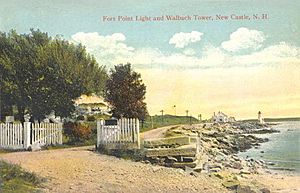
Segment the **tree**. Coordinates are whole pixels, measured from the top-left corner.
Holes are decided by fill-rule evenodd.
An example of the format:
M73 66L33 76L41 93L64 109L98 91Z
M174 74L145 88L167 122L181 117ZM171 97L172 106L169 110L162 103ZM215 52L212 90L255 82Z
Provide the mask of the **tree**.
M142 83L141 76L139 73L133 71L129 62L125 65L121 64L114 67L111 71L111 73L106 83L105 98L107 102L109 102L112 107L112 112L114 116L118 118L122 117L131 118L139 118L140 120L144 120L146 115L148 114L145 101L144 103L146 91L146 86Z
M74 110L74 100L82 94L86 94L93 93L102 94L107 76L105 68L97 64L96 60L86 52L85 48L81 45L75 45L59 38L50 38L47 33L44 33L38 30L31 30L30 34L18 34L14 31L7 33L0 33L0 109L4 111L0 115L11 115L15 106L17 108L19 119L22 120L26 111L38 119L42 119L52 111L63 117L69 116Z

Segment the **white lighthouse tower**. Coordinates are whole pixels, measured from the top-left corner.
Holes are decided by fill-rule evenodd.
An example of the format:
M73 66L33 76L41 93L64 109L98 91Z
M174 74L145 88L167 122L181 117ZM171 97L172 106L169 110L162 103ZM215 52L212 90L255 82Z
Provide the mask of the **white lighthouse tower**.
M258 114L258 119L259 123L264 124L264 120L263 120L261 111L259 111Z

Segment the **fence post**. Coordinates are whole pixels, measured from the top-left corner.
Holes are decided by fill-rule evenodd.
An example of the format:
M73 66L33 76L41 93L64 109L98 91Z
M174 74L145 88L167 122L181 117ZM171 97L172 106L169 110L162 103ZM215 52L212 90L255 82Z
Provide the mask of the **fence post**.
M137 144L139 150L140 148L140 137L139 124L139 119L136 119L136 124L137 138Z
M30 134L31 128L31 123L29 122L24 122L24 148L27 149L29 148L31 144L30 143L30 136L31 138Z
M100 140L100 130L101 124L100 120L97 120L97 148L99 148Z
M59 144L62 145L63 143L63 138L62 140L63 136L63 123L60 123L59 126L60 126L59 131L60 131L59 134Z

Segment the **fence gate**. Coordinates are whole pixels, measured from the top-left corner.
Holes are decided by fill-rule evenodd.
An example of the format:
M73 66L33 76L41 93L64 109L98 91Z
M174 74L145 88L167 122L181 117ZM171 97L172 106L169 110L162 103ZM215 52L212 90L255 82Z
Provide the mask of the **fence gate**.
M103 146L109 149L129 148L130 149L140 149L140 141L139 124L139 120L135 118L129 118L127 119L120 119L116 121L116 124L106 124L105 121L97 121L97 147Z
M33 145L43 146L48 145L62 144L62 123L36 123L24 122L24 124L18 123L12 123L0 124L0 149L27 149Z

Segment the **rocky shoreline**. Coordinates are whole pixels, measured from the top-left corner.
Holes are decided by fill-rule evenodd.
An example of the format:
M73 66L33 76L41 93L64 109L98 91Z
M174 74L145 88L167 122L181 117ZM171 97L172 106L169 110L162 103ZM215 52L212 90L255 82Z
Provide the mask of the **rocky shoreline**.
M257 189L258 187L247 184L241 185L241 181L246 180L248 175L263 174L268 172L266 163L262 160L255 160L251 158L242 158L237 155L240 152L246 151L251 148L257 148L260 144L268 141L268 138L260 138L253 135L254 134L259 134L279 132L279 131L273 129L267 124L261 124L254 122L235 122L233 123L206 123L191 125L174 126L167 130L166 137L186 136L193 137L197 137L200 139L198 142L201 148L197 159L198 161L195 167L191 168L187 166L184 169L193 175L197 175L197 173L202 173L219 178L224 186L229 189L239 192L249 192L253 191L262 192L270 192L266 189ZM161 158L168 161L178 160L178 157L171 157ZM155 164L162 162L156 160ZM168 164L163 164L162 165L168 166Z

